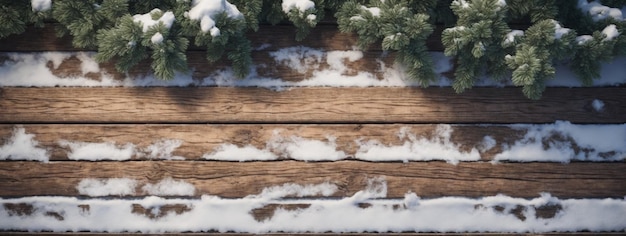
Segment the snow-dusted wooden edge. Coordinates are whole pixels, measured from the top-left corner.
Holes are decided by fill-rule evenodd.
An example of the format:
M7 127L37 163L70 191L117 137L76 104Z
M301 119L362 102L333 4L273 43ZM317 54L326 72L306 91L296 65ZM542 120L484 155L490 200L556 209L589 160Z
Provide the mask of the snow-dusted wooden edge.
M241 162L189 161L139 161L117 162L51 162L47 163L16 161L0 162L0 195L4 198L30 196L79 196L78 184L85 178L126 178L136 181L136 191L129 192L130 196L146 196L146 192L141 189L148 184L153 184L169 177L175 180L190 183L196 190L193 196L212 195L228 198L238 198L261 193L264 188L289 184L319 184L328 182L339 187L332 197L349 197L366 187L370 178L383 177L388 185L386 198L403 198L408 191L414 192L421 197L428 198L448 196L480 197L501 194L513 197L533 198L543 191L560 198L623 198L626 194L626 171L626 163L571 163L566 165L559 163L502 163L495 165L488 163L461 163L454 165L441 162L378 163L356 161L316 162L283 161L275 162Z
M463 161L493 161L494 163L511 161L528 162L621 161L626 158L626 148L622 146L626 139L626 124L614 125L578 125L560 121L554 124L532 125L440 125L428 124L418 125L396 124L339 124L335 125L305 124L301 125L289 124L170 124L146 124L98 125L80 124L68 125L54 124L0 125L0 160L37 160L41 161L86 160L90 161L107 160L121 161L136 160L186 160L265 161L283 160L318 161L358 160L369 161L446 161L453 164ZM81 155L81 149L89 149L97 154ZM608 140L601 140L608 137L613 137Z
M458 95L450 88L323 88L295 88L280 92L259 88L220 88L210 87L188 88L155 87L151 88L0 88L0 123L210 123L428 123L551 123L557 120L567 120L573 123L626 123L626 97L625 88L548 88L540 101L533 101L524 97L518 88L475 88ZM593 100L601 100L604 105L601 111L594 110Z

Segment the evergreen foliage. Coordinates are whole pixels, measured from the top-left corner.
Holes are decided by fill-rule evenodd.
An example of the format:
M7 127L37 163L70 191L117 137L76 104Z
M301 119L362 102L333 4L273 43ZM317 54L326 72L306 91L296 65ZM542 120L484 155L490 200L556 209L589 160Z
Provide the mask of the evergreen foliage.
M573 30L562 28L559 23L550 19L537 22L527 29L516 47L516 51L514 56L509 55L505 56L507 65L513 70L512 75L512 81L514 85L523 87L523 92L528 98L535 99L539 99L545 88L545 81L554 78L555 74L554 61L564 59L570 56L574 46L575 34Z
M323 15L323 11L319 11L315 8L308 9L304 11L302 11L296 8L290 8L290 10L286 13L289 20L293 23L296 28L296 40L300 41L306 37L310 33L311 28L315 27L317 23Z
M579 78L585 86L589 86L594 82L592 80L600 77L601 62L612 59L614 55L614 50L618 42L624 46L623 43L624 38L618 39L607 39L607 35L597 30L593 35L581 38L585 36L578 37L578 45L575 56L572 60L572 64L571 69L577 74Z
M600 71L602 62L608 61L619 55L626 55L626 35L624 35L626 28L626 23L623 18L617 19L610 15L606 17L599 17L588 12L580 11L576 13L578 17L570 23L579 33L575 55L572 59L570 67L578 76L584 86L588 86L592 85L594 79L600 78ZM607 7L623 7L626 3L626 1L620 0L611 1L609 0L604 0L600 2L609 6ZM580 7L581 3L580 1L577 6Z
M167 11L175 9L176 4L176 0L128 0L128 4L129 8L128 10L131 15L140 14L144 14L158 8L163 11Z
M241 11L245 18L246 23L248 28L254 30L252 31L257 31L259 27L260 20L260 16L263 9L264 1L262 0L231 0L230 2L238 7L239 10Z
M220 12L213 16L215 27L210 29L203 28L202 23L199 19L192 19L187 12L189 12L191 5L188 0L181 0L178 2L189 2L182 5L184 9L177 22L181 25L183 34L193 39L195 46L204 47L207 49L207 58L210 62L214 62L220 59L226 51L229 51L227 58L232 62L233 70L238 77L245 77L248 73L252 61L250 53L252 49L251 44L245 35L245 32L248 27L246 23L245 14L241 15L231 16L226 12Z
M296 40L303 40L328 12L335 15L340 31L355 33L358 37L357 44L363 50L378 42L383 50L396 52L396 61L406 67L409 77L416 79L425 87L436 78L431 57L426 46L426 39L433 31L433 24L442 24L449 28L443 30L442 41L447 55L455 58L455 78L453 87L458 93L470 88L485 73L498 81L510 75L512 84L520 87L528 98L539 99L547 81L555 76L554 64L565 59L584 85L592 85L594 79L599 78L602 63L617 56L626 55L626 22L618 10L626 5L626 0L378 0L355 0L343 1L321 0L162 0L54 0L50 9L45 1L39 7L31 6L31 1L0 0L0 38L21 33L30 25L43 26L43 20L52 18L60 23L57 31L60 35L71 34L74 47L99 50L95 58L100 62L114 60L117 69L126 72L142 61L149 59L155 75L161 79L169 79L188 68L185 53L190 43L206 48L208 61L212 62L225 58L230 61L235 74L244 78L250 70L252 45L247 36L248 31L257 31L261 23L276 24L289 21L296 29ZM532 22L526 31L511 30L507 23ZM195 9L199 3L212 9Z
M0 38L3 38L13 34L19 34L23 32L28 24L34 24L37 26L43 26L43 19L49 16L50 11L37 11L31 7L31 3L28 1L0 0Z
M128 0L54 0L53 16L62 26L58 28L59 37L68 33L73 36L73 45L79 48L96 48L98 44L97 39L97 32L101 29L107 29L113 27L118 19L128 12Z
M382 40L381 46L383 50L391 50L399 52L395 60L407 67L407 71L410 77L416 79L425 87L436 78L433 69L433 64L425 44L426 38L432 33L433 28L429 21L429 15L415 11L411 9L422 9L422 11L429 11L435 6L434 1L414 1L410 2L405 0L372 0L366 6L357 1L347 1L336 14L338 20L339 28L342 32L356 32L358 36L358 45L364 50L372 43Z
M529 20L534 23L543 20L550 19L554 19L557 13L557 8L554 0L507 0L506 3L508 7L510 16L514 19L520 19L527 16L531 19Z
M472 87L476 79L485 71L496 79L502 79L506 74L507 70L507 66L503 60L506 53L502 46L502 41L510 30L508 26L504 20L506 16L506 7L501 1L495 0L474 0L470 1L462 0L456 0L452 2L451 8L458 17L457 26L444 30L442 34L442 42L445 47L444 53L449 56L457 56L457 67L453 87L457 92L461 92Z

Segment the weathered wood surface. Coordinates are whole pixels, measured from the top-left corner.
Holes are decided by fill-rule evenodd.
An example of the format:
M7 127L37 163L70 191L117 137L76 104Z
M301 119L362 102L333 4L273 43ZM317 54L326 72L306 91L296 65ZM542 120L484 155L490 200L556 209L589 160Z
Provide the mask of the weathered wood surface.
M289 25L261 25L257 32L249 32L247 36L252 43L252 48L258 48L263 46L264 50L275 50L286 47L301 46L316 48L323 48L326 50L352 50L357 44L357 35L349 33L343 33L339 31L336 25L330 24L323 24L315 27L307 37L301 41L296 41L295 38L296 27ZM54 51L67 51L96 50L96 48L86 49L80 49L73 46L71 42L71 36L66 36L59 39L56 35L56 23L48 23L43 28L29 27L24 33L16 35L12 35L0 40L0 51L11 52ZM426 41L430 51L443 51L443 46L440 39L444 26L436 26L433 33ZM203 48L195 46L192 41L190 45L190 51L206 50ZM370 46L369 50L376 51L381 51L380 43Z
M293 161L232 163L234 162L146 161L114 162L52 162L48 163L11 161L13 162L0 162L0 196L10 197L49 195L73 196L80 195L75 186L84 178L130 178L138 181L136 194L140 196L144 194L140 187L147 183L154 183L168 177L188 182L195 185L197 195L206 194L230 198L259 194L263 188L282 184L318 184L326 182L337 185L339 189L334 196L339 197L351 196L358 191L365 189L369 178L383 177L387 183L387 198L402 198L409 190L424 198L447 196L457 196L478 197L502 194L514 197L536 198L542 192L548 192L559 198L574 198L587 197L594 198L614 197L621 198L626 195L626 163L571 163L566 165L558 163L503 163L495 165L488 163L462 163L455 165L439 162L379 163L352 161L326 162L314 162L310 163Z
M212 153L225 144L232 144L240 147L251 146L272 152L281 159L291 159L290 155L282 150L270 147L273 144L288 143L294 140L315 140L336 146L336 150L346 153L344 159L353 159L360 148L359 142L377 141L381 144L389 146L401 146L407 142L416 142L410 139L430 140L434 143L444 140L437 132L438 125L416 125L396 124L384 125L368 124L322 125L266 124L250 125L246 124L200 125L68 125L50 124L52 125L0 125L0 145L8 143L18 129L23 128L26 134L33 134L40 147L49 151L51 160L56 161L68 160L69 149L67 145L61 145L60 141L88 143L112 143L121 147L131 143L136 151L131 160L150 160L148 147L164 140L180 141L181 145L174 150L170 155L182 157L188 160L202 160L203 155ZM471 152L474 148L480 153L481 161L490 161L499 153L503 152L502 145L512 145L524 136L527 130L505 126L453 125L449 141L462 152ZM495 140L497 145L488 150L482 150L485 136L489 136ZM404 137L398 137L399 132L404 132Z
M307 65L309 69L303 71L296 68L292 68L288 65L289 61L278 61L267 51L257 52L252 54L252 60L256 70L256 76L262 78L277 78L283 81L298 82L316 76L316 73L320 73L326 71L333 71L330 64L333 62L328 61L328 54L325 54L315 60L309 60L301 59L302 65ZM64 78L83 77L98 81L104 78L110 79L121 82L127 78L141 78L147 76L152 76L151 62L147 60L141 62L127 72L123 73L116 70L114 62L98 63L99 72L90 72L84 73L82 67L84 62L77 58L77 54L72 54L56 67L50 61L47 65L52 74L60 78ZM350 61L346 59L342 61L346 67L344 71L333 70L346 76L355 76L359 73L368 73L373 77L379 80L384 79L385 73L385 69L391 68L394 64L394 53L370 52L362 52L363 57L360 60ZM231 62L226 60L222 60L212 63L207 60L205 52L189 51L187 55L189 70L184 73L189 73L194 80L198 82L207 77L214 78L216 74L230 68ZM439 71L441 75L449 75L450 71Z
M626 123L626 88L548 88L540 101L533 101L524 97L518 88L476 88L457 95L451 88L431 88L427 89L411 88L295 88L280 92L259 88L226 88L204 87L192 88L153 87L149 88L0 88L0 123L362 123L549 123L558 120L568 120L574 123ZM591 104L595 98L601 100L606 104L602 112L595 112Z

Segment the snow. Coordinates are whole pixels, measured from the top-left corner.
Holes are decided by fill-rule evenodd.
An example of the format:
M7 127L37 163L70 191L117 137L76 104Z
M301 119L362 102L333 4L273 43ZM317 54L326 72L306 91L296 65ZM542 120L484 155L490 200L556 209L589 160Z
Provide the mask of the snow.
M236 6L232 4L225 0L193 0L191 9L184 14L192 20L200 21L200 27L202 32L210 32L213 37L220 35L220 30L215 25L215 17L220 13L225 13L228 18L237 19L243 18L243 14L238 10Z
M356 71L346 64L364 60L364 52L357 50L344 50L326 51L306 47L299 46L284 48L268 53L279 64L302 74L302 79L294 81L262 76L257 73L257 68L268 67L264 64L258 64L251 67L249 76L238 80L231 68L217 70L203 78L192 78L193 67L189 73L177 73L174 79L166 81L157 79L151 74L132 77L128 75L115 79L105 70L99 67L94 58L95 52L66 53L62 52L30 53L0 53L0 55L7 58L4 62L0 62L0 87L20 86L51 87L59 86L102 87L121 86L130 87L177 86L262 87L281 91L293 87L317 87L322 86L345 87L418 87L419 83L408 78L404 66L396 63L389 65L383 62L384 54L377 60L378 68L371 68L366 71ZM600 79L593 80L593 86L613 86L625 84L626 76L622 72L626 62L626 57L617 57L612 62L603 63L600 73ZM555 64L556 78L545 82L550 87L581 87L581 82L565 63ZM440 75L439 79L431 83L431 86L450 87L452 81L441 74L452 69L451 59L440 52L431 52L435 73ZM78 58L81 62L81 74L59 75L51 72L72 57ZM482 76L476 83L476 87L511 86L510 81L502 83ZM98 79L86 76L89 73L99 75ZM264 50L268 45L261 45Z
M144 14L138 14L133 16L134 22L139 23L142 27L143 33L147 32L151 28L162 24L168 29L170 29L172 25L175 20L174 14L170 11L163 13L161 17L155 20L153 19L152 15L163 12L159 9L154 9L148 13Z
M164 39L162 34L158 32L154 34L151 38L151 42L154 44L160 44L162 43Z
M618 21L623 21L623 13L621 9L615 8L611 8L603 5L597 1L588 2L587 0L578 0L578 7L584 12L590 15L594 21L599 21L604 20L608 18L611 18Z
M582 45L594 39L593 38L591 35L581 35L576 37L576 41L578 45Z
M31 0L31 7L33 12L40 12L47 11L51 9L51 0Z
M272 52L271 51L269 55L277 62L284 65L288 66L289 68L297 70L300 73L305 73L308 69L313 68L317 65L321 63L324 56L325 56L324 52L311 48L299 46L297 47L291 47L283 48L277 51Z
M593 107L595 111L600 112L603 110L605 105L604 102L598 99L594 99L592 103L592 107Z
M167 196L194 196L196 189L193 185L185 181L180 180L176 180L170 177L168 177L155 184L147 184L142 187L142 190L146 193L150 195Z
M93 197L97 197L117 195L119 196L128 195L132 195L135 193L135 189L137 185L137 181L132 179L124 178L111 178L105 179L85 178L87 179L82 179L76 187L80 195L85 195Z
M372 16L376 17L380 17L381 11L381 9L377 7L369 7L361 6L362 9L369 12Z
M470 5L467 1L463 0L454 0L452 3L452 4L461 6L463 8L469 8L470 6Z
M281 4L283 12L285 13L289 13L292 9L297 9L300 13L304 13L308 10L313 9L315 8L315 4L313 1L309 0L282 0L282 4Z
M0 160L24 160L35 161L48 162L50 155L47 150L39 147L38 141L34 140L35 135L26 133L25 129L23 127L19 127L13 129L12 135L0 148Z
M307 20L310 22L314 22L317 18L317 16L313 14L309 14L307 17Z
M202 159L212 160L227 161L262 161L275 160L279 157L267 149L259 149L251 145L247 145L242 147L232 144L222 144L211 153L205 154Z
M377 140L356 140L359 148L355 155L355 159L371 161L422 161L443 160L452 164L457 164L461 161L477 161L481 158L477 149L473 148L468 152L460 151L460 145L452 142L451 137L453 130L450 125L438 125L435 132L431 138L422 137L418 137L410 132L407 128L403 128L399 131L398 136L400 140L405 140L402 145L386 145Z
M336 138L331 136L327 137L327 142L308 139L297 136L284 137L280 135L280 129L276 129L272 138L266 144L264 148L260 149L251 145L246 145L242 147L228 143L222 144L216 148L213 152L205 154L203 158L209 160L234 161L264 161L277 160L281 156L286 159L291 159L305 161L334 161L342 159L346 157L345 152L336 150L337 146L335 142Z
M560 24L560 23L554 20L553 21L555 25L555 29L554 38L558 40L562 38L562 36L570 32L570 29L568 28L563 28Z
M618 36L621 35L614 24L611 24L607 26L602 30L602 34L606 36L607 37L603 40L612 40Z
M545 125L513 125L510 127L522 130L526 130L524 137L511 145L505 144L502 145L502 152L497 154L494 158L494 163L500 161L511 161L528 162L537 161L558 162L567 163L571 161L622 161L626 159L626 128L626 124L616 125L575 125L565 121L557 121L556 123Z
M275 129L271 137L260 147L249 144L237 145L224 142L202 156L205 160L228 161L270 161L282 159L305 161L338 161L348 159L368 161L445 161L452 164L467 161L478 161L484 159L483 154L499 146L498 152L494 153L493 164L501 161L524 162L558 162L567 163L573 161L622 161L626 159L626 124L579 125L564 121L558 121L552 124L524 124L502 125L480 124L485 127L506 127L525 133L519 139L500 144L489 132L485 132L482 141L474 143L462 143L469 146L462 147L460 143L453 142L454 126L442 124L438 125L431 134L414 134L409 127L402 127L397 131L397 142L384 143L375 139L366 139L357 137L353 140L343 140L353 143L355 152L347 152L345 145L339 148L336 137L326 134L325 139L300 137L296 135L281 135L282 129ZM62 140L58 142L60 146L67 149L67 158L73 160L98 161L102 160L121 161L129 160L134 157L152 159L175 160L184 160L185 157L172 155L174 151L184 143L180 140L170 139L159 139L144 148L132 143L118 144L111 142L81 142ZM28 134L23 128L17 127L0 148L0 160L32 160L46 162L50 159L48 151L40 147L33 134ZM595 112L604 112L606 106L603 101L596 99L588 102Z
M83 86L87 87L102 86L119 86L123 84L104 74L100 80L95 80L84 77L87 72L93 72L97 71L95 65L98 65L92 56L96 54L92 52L69 53L59 52L46 52L44 53L2 53L1 56L5 56L9 59L0 64L0 74L2 78L0 81L0 86L20 86L29 87L33 86L40 87L71 86ZM73 56L81 60L81 70L84 76L71 75L73 76L60 77L52 73L51 69L47 64L52 64L52 69L58 69L63 62Z
M134 152L141 156L145 156L150 159L174 160L183 160L186 158L178 156L175 156L171 153L183 144L183 140L171 139L163 139L155 142L148 146L139 153L136 149Z
M274 136L267 145L269 147L277 152L282 153L282 156L292 159L304 161L334 161L344 159L346 156L345 152L341 151L337 151L336 138L332 136L327 137L327 142L302 138L303 137L293 136L286 138L279 136L279 132L277 129Z
M329 196L337 191L339 187L329 183L314 185L285 184L264 189L261 194L231 199L208 195L204 195L199 198L166 198L155 196L131 199L101 198L96 199L68 197L42 196L0 199L0 228L7 230L70 232L84 231L118 233L123 232L138 232L147 233L215 231L252 233L289 232L337 233L344 232L501 232L530 233L585 231L624 231L626 224L622 217L626 214L626 199L616 198L594 199L560 199L543 192L538 197L530 199L517 198L499 195L478 198L446 197L423 199L409 190L402 199L385 199L388 185L381 176L370 179L367 187L351 196L340 198L312 199L292 198L318 195ZM271 204L298 205L309 204L309 207L292 210L277 208L272 216L263 220L257 220L250 214L256 209L262 208ZM561 206L553 218L536 217L536 209L544 206ZM17 214L6 207L12 204L27 204L32 206L32 214ZM152 218L132 211L134 205L139 205L162 217ZM162 206L184 205L188 210L181 212L160 212ZM130 184L120 184L119 189L127 191ZM513 209L521 209L519 218L512 213ZM63 221L51 216L51 212L60 215ZM359 203L369 204L363 209ZM77 206L89 206L87 209Z
M288 183L278 186L274 186L268 187L263 189L260 194L256 195L251 195L244 198L252 199L278 199L286 197L311 197L320 196L327 197L332 195L340 189L337 186L328 182L323 182L325 183L317 184L300 185L298 184Z
M516 37L520 37L524 35L524 31L520 30L512 30L511 32L507 33L506 38L505 36L504 44L507 45L514 43Z
M492 149L497 146L497 142L492 136L486 135L488 136L484 136L482 143L477 147L480 152L483 153L488 151Z
M63 147L67 147L71 149L68 153L68 158L71 160L85 160L89 161L112 160L119 161L130 160L134 153L135 145L128 143L122 146L119 146L112 142L97 143L83 142L70 142L66 140L62 140L58 143Z
M89 73L99 73L100 71L100 67L98 63L94 60L93 59L96 53L94 52L78 52L75 57L81 61L81 71L82 75L85 75Z

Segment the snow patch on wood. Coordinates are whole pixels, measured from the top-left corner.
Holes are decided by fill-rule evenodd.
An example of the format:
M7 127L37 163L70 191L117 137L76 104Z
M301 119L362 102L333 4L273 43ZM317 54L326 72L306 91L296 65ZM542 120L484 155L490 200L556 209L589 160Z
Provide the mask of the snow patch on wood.
M352 196L336 199L292 199L296 197L329 195L336 191L336 186L326 183L315 185L302 185L288 184L266 188L261 194L241 198L229 199L209 195L205 195L198 199L166 198L153 196L137 199L80 199L72 197L31 197L0 199L0 215L3 219L0 223L0 228L7 230L74 232L87 230L94 232L134 232L151 233L205 231L259 233L276 232L402 232L406 231L425 232L507 232L526 233L583 231L623 231L626 227L622 217L626 212L626 199L560 199L545 193L534 199L516 198L500 195L479 198L445 197L430 199L422 199L415 193L408 191L403 199L386 199L387 184L382 177L370 179L367 187ZM293 209L278 208L264 220L257 220L251 212L262 207L275 204L307 206ZM141 206L160 217L152 217L133 211L134 206ZM168 206L184 206L185 210L160 212ZM24 206L30 209L27 213L17 214L16 206ZM548 208L554 209L552 213L541 215L539 211Z
M13 130L12 136L6 140L6 141L0 148L0 160L25 160L34 161L49 162L50 155L47 150L39 147L39 142L34 139L35 135L26 133L25 129L22 127L18 127Z

